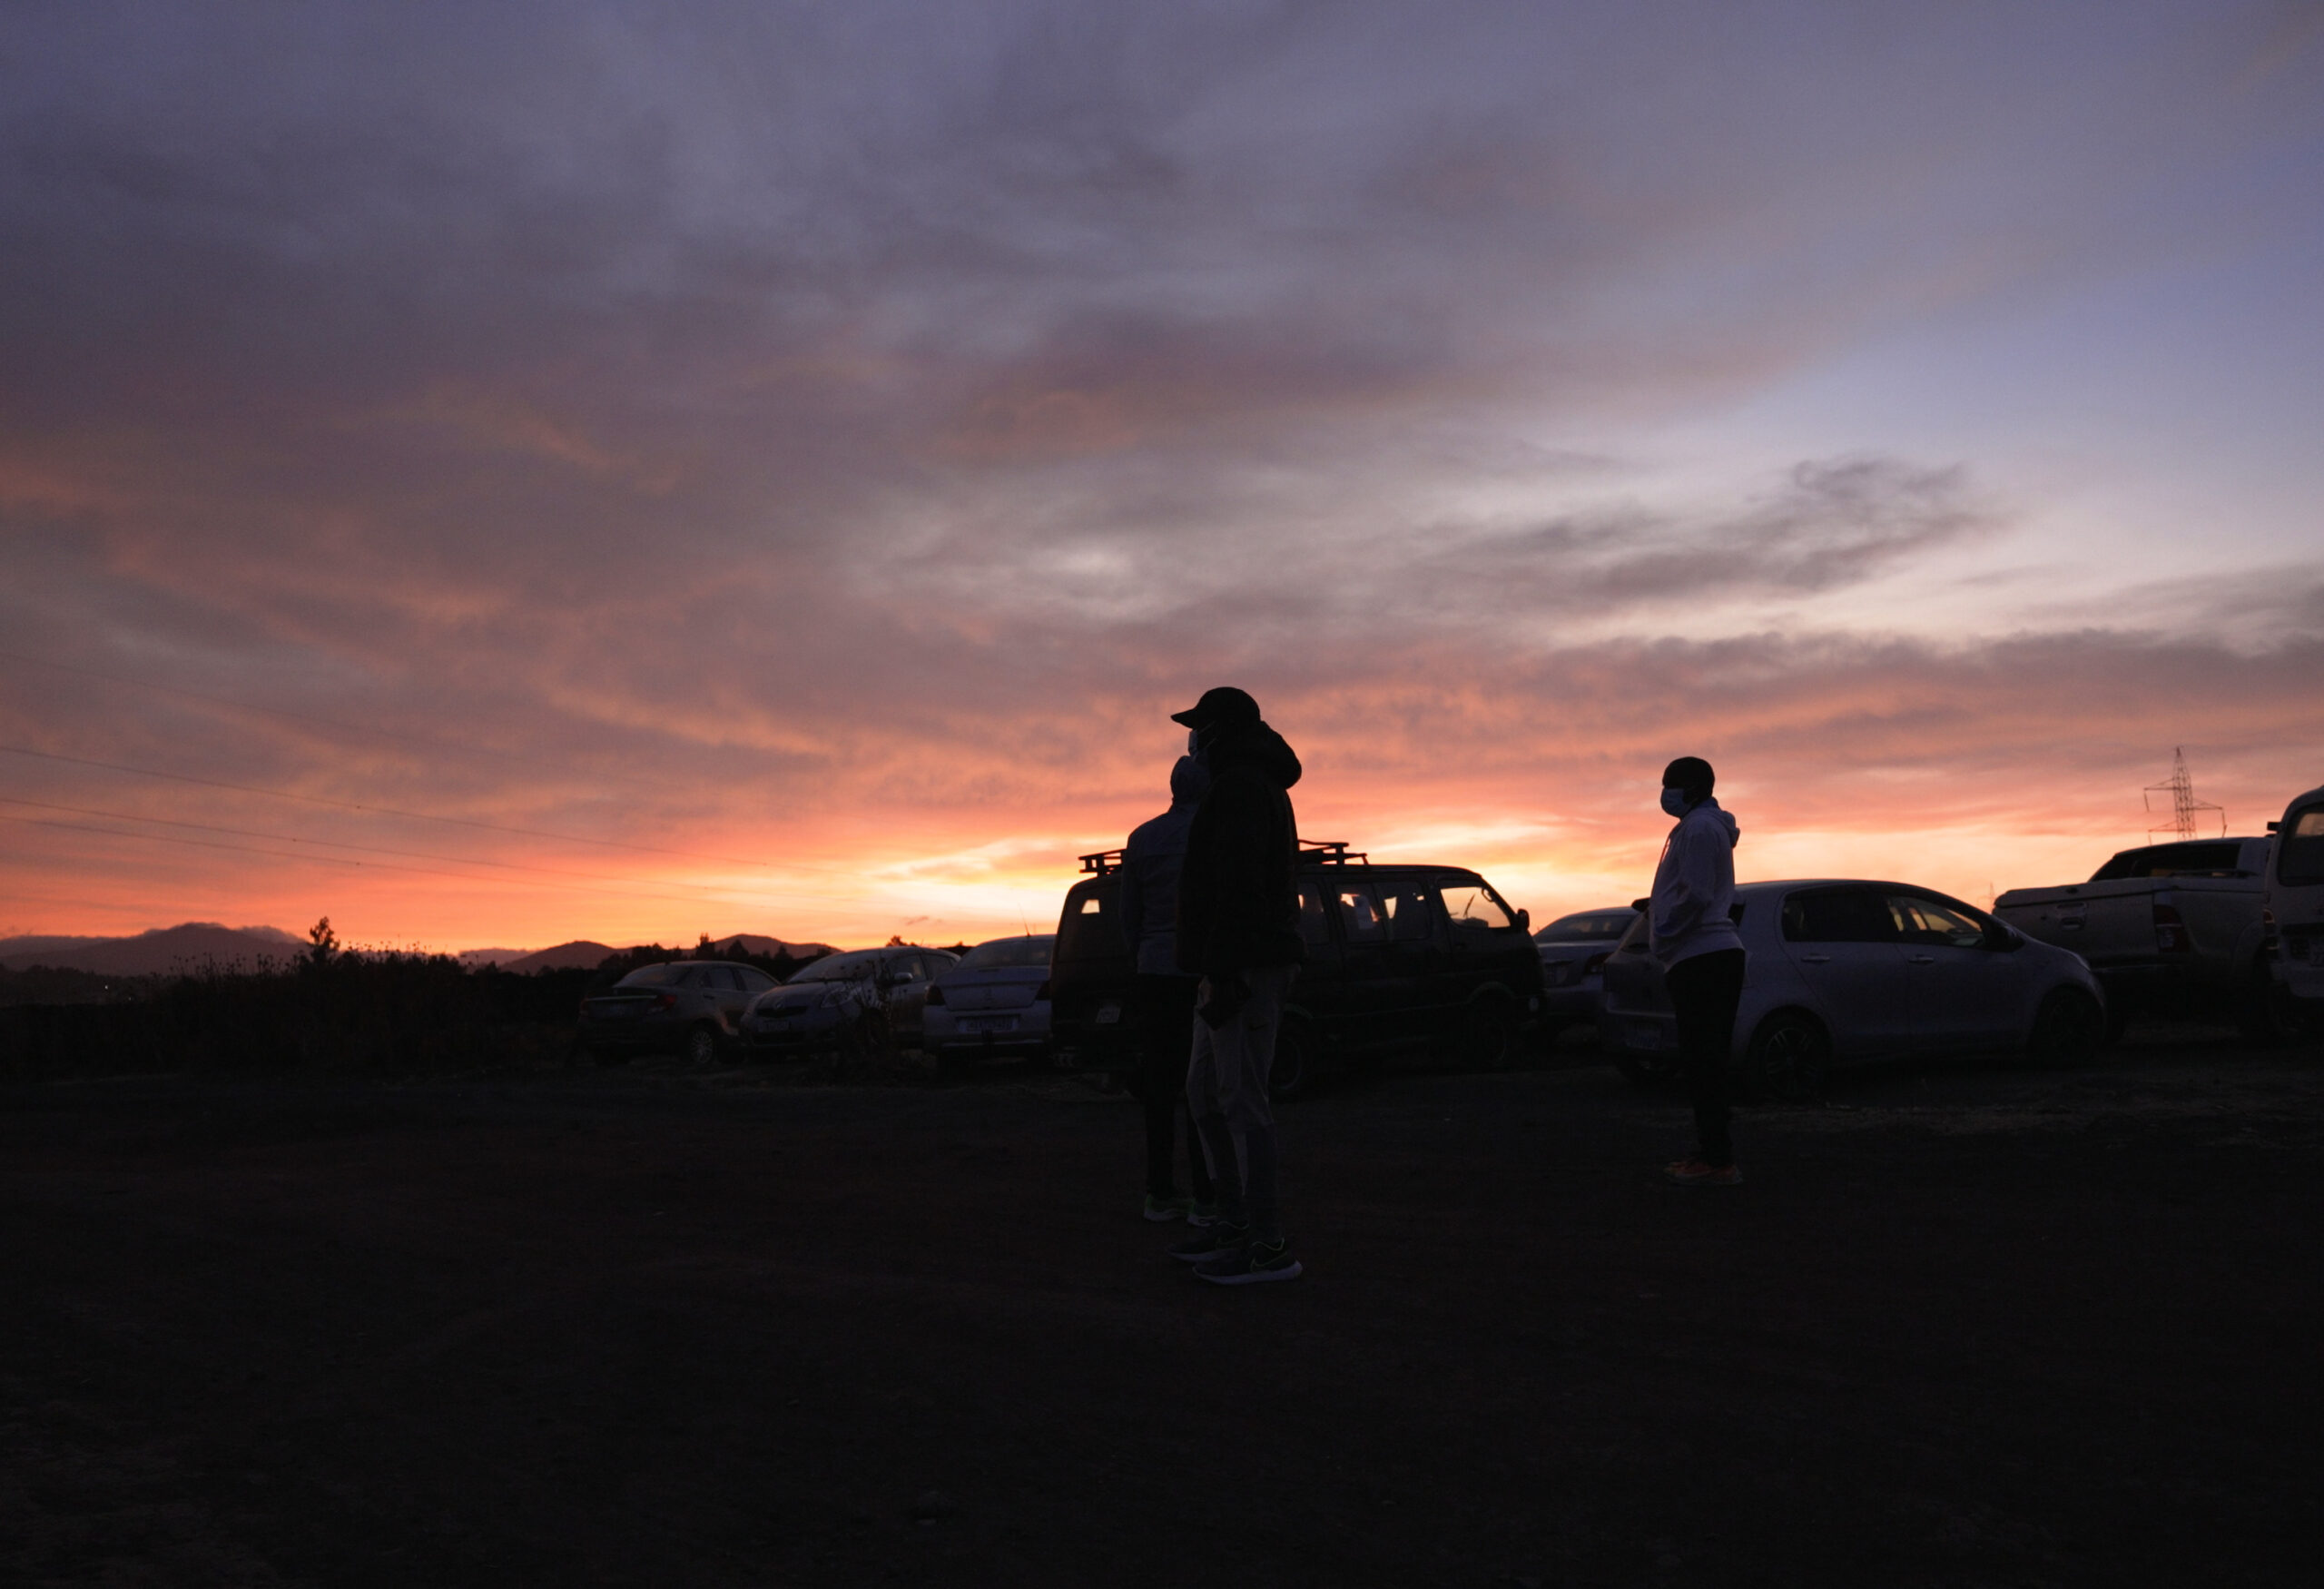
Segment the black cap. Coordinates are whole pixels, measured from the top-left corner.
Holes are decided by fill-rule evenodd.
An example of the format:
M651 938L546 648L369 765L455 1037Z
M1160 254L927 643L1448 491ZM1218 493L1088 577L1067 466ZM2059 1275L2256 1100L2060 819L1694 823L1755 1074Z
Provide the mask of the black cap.
M1260 721L1261 714L1257 703L1245 691L1230 686L1218 686L1206 691L1193 707L1172 715L1172 720L1198 732L1212 726Z

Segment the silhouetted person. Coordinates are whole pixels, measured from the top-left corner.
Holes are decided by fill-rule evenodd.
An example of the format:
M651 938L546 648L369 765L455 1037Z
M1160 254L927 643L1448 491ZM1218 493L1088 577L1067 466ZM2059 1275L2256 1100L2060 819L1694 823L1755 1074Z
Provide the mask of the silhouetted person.
M1712 796L1716 775L1708 761L1684 756L1670 763L1664 773L1661 808L1677 819L1657 867L1649 910L1649 950L1665 971L1667 988L1675 1012L1679 1046L1697 1125L1697 1153L1665 1167L1670 1180L1690 1186L1740 1184L1729 1135L1728 1059L1747 958L1731 917L1734 886L1732 854L1740 829Z
M1124 851L1119 900L1123 931L1133 953L1135 972L1130 1004L1140 1061L1147 1147L1146 1219L1162 1222L1182 1217L1196 1226L1208 1226L1215 1218L1212 1184L1186 1096L1199 978L1178 969L1175 929L1178 883L1190 823L1211 778L1191 753L1179 758L1170 774L1170 809L1133 830ZM1186 1116L1190 1198L1176 1191L1173 1165L1177 1120Z
M1281 736L1263 722L1256 702L1237 688L1207 690L1193 708L1172 716L1194 732L1196 753L1213 779L1191 822L1178 889L1176 946L1178 967L1201 977L1186 1092L1209 1165L1217 1203L1217 1221L1173 1251L1206 1281L1235 1284L1294 1278L1302 1266L1288 1255L1278 1216L1276 1139L1268 1091L1275 1040L1287 990L1305 952L1298 931L1297 828L1287 790L1301 775L1299 760Z

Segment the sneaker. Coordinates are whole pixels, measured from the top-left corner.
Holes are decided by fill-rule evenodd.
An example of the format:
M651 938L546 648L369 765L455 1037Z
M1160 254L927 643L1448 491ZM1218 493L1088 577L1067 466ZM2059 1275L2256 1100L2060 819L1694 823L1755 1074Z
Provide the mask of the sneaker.
M1186 1223L1194 1228L1204 1229L1217 1224L1219 1217L1216 1203L1196 1200L1186 1216Z
M1713 1166L1699 1159L1689 1158L1666 1165L1662 1173L1667 1180L1683 1186L1734 1186L1741 1184L1742 1178L1738 1168L1733 1165Z
M1159 1198L1148 1193L1145 1199L1143 1218L1150 1222L1167 1222L1185 1218L1195 1209L1192 1198L1178 1196Z
M1287 1254L1285 1240L1280 1239L1271 1241L1254 1239L1239 1250L1226 1251L1196 1266L1196 1277L1214 1284L1236 1285L1293 1279L1302 1274L1302 1265Z
M1231 1224L1221 1219L1198 1229L1187 1240L1170 1249L1170 1257L1183 1262L1197 1264L1227 1253L1241 1254L1248 1238L1248 1227L1245 1224Z

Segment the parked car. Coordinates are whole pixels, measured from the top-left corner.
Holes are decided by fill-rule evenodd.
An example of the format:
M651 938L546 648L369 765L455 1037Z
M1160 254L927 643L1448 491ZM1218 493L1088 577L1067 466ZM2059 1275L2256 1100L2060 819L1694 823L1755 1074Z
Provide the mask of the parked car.
M1337 1068L1389 1051L1422 1049L1481 1069L1509 1065L1539 1039L1542 971L1524 913L1512 910L1476 872L1449 865L1380 864L1336 842L1304 844L1299 877L1301 931L1308 957L1287 998L1271 1078L1276 1097L1295 1096ZM1082 856L1085 877L1067 893L1052 967L1053 1024L1059 1064L1119 1071L1135 1071L1134 1041L1124 1024L1133 962L1118 918L1120 851Z
M1638 906L1630 905L1580 912L1556 919L1532 934L1543 969L1543 1041L1550 1041L1568 1026L1597 1023L1602 998L1602 966L1619 941L1639 917Z
M935 977L950 968L957 958L949 952L916 946L893 946L825 955L803 968L785 982L754 1000L743 1021L743 1035L753 1052L764 1056L830 1052L841 1060L866 1053L884 1042L901 1048L921 1046L921 1012Z
M2263 926L2271 976L2271 1014L2276 1021L2314 1028L2324 1024L2324 788L2317 788L2295 797L2274 829L2273 849L2263 892Z
M2073 951L2089 963L2105 987L2114 1032L2135 1012L2181 1015L2227 1014L2251 1031L2264 1026L2270 978L2264 950L2263 900L2270 840L2262 836L2176 842L2128 850L2113 855L2083 883L2004 892L1995 902L1994 913L2034 939Z
M1038 1054L1047 1049L1050 1033L1049 980L1054 933L998 939L976 945L937 978L928 995L922 1017L923 1048L943 1064L1005 1055Z
M579 1041L586 1052L600 1059L622 1053L675 1051L695 1061L707 1061L738 1035L745 1011L756 997L778 985L771 976L751 965L721 962L671 962L643 966L630 972L606 992L584 998L580 1004Z
M1832 1067L1877 1060L2016 1050L2038 1061L2073 1063L2097 1051L2104 1038L2104 992L2090 967L2077 954L2033 939L2002 921L1935 891L1904 883L1853 880L1750 883L1736 889L1734 917L1749 959L1730 1059L1748 1089L1774 1097L1814 1096ZM1679 1071L1675 1023L1659 965L1647 953L1647 920L1641 915L1605 962L1601 1041L1627 1076L1641 1084L1669 1079Z

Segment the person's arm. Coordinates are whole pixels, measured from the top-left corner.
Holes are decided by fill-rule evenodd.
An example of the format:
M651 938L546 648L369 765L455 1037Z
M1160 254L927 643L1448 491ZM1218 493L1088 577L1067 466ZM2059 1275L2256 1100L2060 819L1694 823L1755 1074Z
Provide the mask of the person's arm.
M1700 832L1683 822L1670 839L1670 853L1649 904L1651 939L1658 948L1683 937L1699 923L1708 906L1710 891Z
M1125 848L1121 863L1121 879L1118 898L1118 908L1120 913L1120 931L1133 957L1137 954L1142 942L1145 903L1138 869L1136 837L1133 834L1131 844Z

